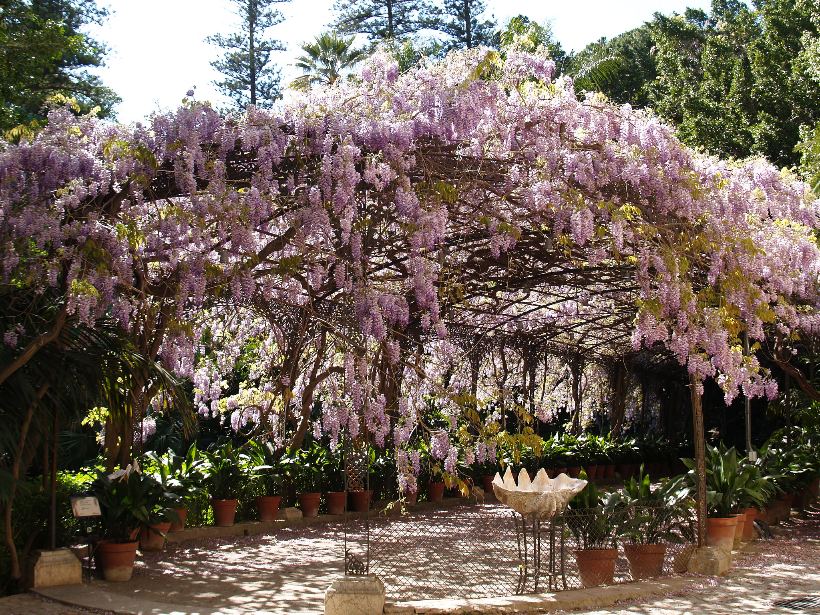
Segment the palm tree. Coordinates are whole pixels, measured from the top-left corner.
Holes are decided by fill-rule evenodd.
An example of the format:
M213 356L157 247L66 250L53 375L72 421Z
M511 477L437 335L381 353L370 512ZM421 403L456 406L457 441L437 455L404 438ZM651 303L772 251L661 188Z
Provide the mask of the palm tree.
M352 67L361 61L366 55L365 50L353 48L354 37L346 38L340 37L336 32L319 34L313 42L304 43L301 47L305 54L297 58L296 65L306 73L293 81L292 85L293 89L306 90L315 84L331 85L337 81L343 71Z

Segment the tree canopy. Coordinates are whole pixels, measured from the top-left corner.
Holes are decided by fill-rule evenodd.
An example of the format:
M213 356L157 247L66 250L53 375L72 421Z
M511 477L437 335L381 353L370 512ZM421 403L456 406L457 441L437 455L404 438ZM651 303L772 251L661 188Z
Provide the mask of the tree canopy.
M56 0L29 2L22 0L9 0L0 7L0 131L7 131L20 125L43 122L48 101L73 99L80 113L86 113L98 106L100 117L112 117L115 104L120 100L113 91L103 85L98 77L87 70L102 65L106 51L105 46L81 31L88 24L98 23L106 17L106 11L97 7L94 0Z
M387 40L411 37L426 28L434 28L438 22L438 10L430 0L336 0L333 7L337 14L337 18L333 25L338 32L349 35L364 34L373 43Z
M269 109L277 99L281 97L280 70L271 62L271 53L278 51L284 51L284 47L280 41L268 37L267 33L270 28L282 22L283 16L274 6L291 0L231 0L236 7L237 14L240 20L240 30L229 34L217 34L207 37L207 41L225 50L222 57L211 62L212 66L225 77L215 85L229 98L233 101L237 109L242 110L249 104Z

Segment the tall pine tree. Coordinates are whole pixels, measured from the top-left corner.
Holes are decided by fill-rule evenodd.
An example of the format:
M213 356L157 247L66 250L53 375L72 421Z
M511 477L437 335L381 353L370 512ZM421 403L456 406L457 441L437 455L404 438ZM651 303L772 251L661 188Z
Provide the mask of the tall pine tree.
M365 34L373 44L385 40L393 40L416 35L420 30L437 28L440 13L429 0L336 0L334 7L338 17L332 27L340 33L348 35Z
M212 66L224 76L223 80L215 82L216 86L235 103L236 107L241 110L250 105L268 108L281 96L280 79L280 69L271 63L271 53L285 49L280 41L266 37L267 31L284 20L282 13L273 5L290 2L290 0L231 0L241 21L240 31L229 34L218 34L208 37L206 41L225 50L221 58L211 62Z
M497 24L491 20L479 20L486 8L484 0L444 0L444 11L438 29L449 36L450 40L444 45L448 49L459 49L493 45Z

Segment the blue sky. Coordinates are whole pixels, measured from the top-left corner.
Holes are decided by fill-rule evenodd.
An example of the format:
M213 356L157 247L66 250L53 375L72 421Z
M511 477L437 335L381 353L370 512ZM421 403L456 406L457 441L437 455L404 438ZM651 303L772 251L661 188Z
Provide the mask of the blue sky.
M219 54L217 50L204 42L205 37L216 32L229 32L237 23L228 0L103 0L99 3L110 8L111 15L104 25L93 29L91 33L110 47L106 66L97 73L124 99L118 109L118 120L125 122L137 121L155 111L175 108L189 87L196 86L196 98L224 102L211 83L219 76L208 63ZM513 16L523 14L540 23L550 23L557 38L566 49L579 49L603 36L610 37L646 22L656 11L664 13L681 12L688 6L706 8L711 4L708 0L487 0L487 12L503 23ZM295 0L281 7L287 20L271 30L271 35L283 41L288 48L274 59L282 68L285 83L299 74L292 65L299 52L299 45L323 31L333 18L332 0Z

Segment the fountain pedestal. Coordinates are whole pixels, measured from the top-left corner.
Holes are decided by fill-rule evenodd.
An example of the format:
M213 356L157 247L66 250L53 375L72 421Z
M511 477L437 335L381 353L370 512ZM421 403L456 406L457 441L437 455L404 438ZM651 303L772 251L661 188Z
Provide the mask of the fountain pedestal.
M520 564L516 593L538 592L542 571L542 551L543 535L546 534L549 547L549 556L546 573L549 590L557 589L559 577L566 588L563 526L559 527L557 539L555 517L560 514L575 495L585 488L587 481L571 478L564 473L551 480L544 469L540 469L532 482L525 468L520 471L517 485L509 466L503 478L497 473L493 481L493 490L498 500L512 509L517 539ZM556 544L559 540L560 558L556 558ZM532 590L528 589L531 580Z

